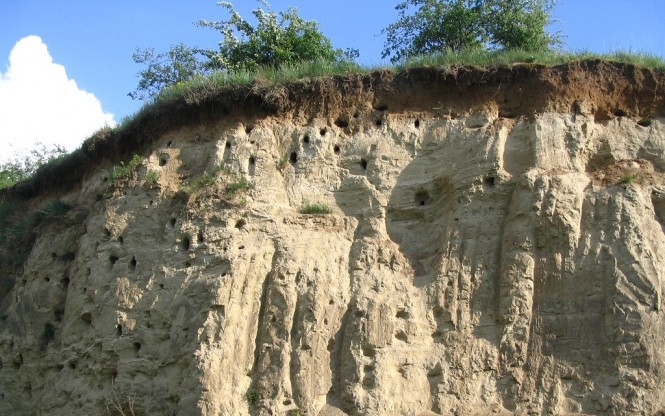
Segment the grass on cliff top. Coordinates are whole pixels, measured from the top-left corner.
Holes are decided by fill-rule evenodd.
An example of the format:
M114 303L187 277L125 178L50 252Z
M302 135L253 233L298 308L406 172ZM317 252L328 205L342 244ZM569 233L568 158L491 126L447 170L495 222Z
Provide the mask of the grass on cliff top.
M412 58L396 66L386 66L364 67L352 62L329 62L319 61L298 63L277 68L270 67L252 71L217 72L205 77L196 77L189 81L172 85L162 90L147 106L167 104L181 98L191 103L197 103L215 95L230 87L252 86L267 89L303 79L316 77L366 73L376 70L394 70L398 71L418 67L438 67L447 68L463 66L486 68L506 66L521 63L547 65L560 65L577 61L598 59L611 62L626 63L650 69L665 70L665 60L658 56L646 53L623 51L601 54L587 51L571 52L546 51L538 52L515 50L470 50L458 52L448 52Z

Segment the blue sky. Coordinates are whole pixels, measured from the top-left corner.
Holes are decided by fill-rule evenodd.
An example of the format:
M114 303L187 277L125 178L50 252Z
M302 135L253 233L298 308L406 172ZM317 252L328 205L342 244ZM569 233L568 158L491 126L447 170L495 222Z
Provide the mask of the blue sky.
M217 6L215 0L117 0L112 2L89 0L1 0L0 6L0 126L7 123L9 116L2 109L20 110L3 85L9 83L10 53L18 41L30 35L39 36L47 48L53 64L62 66L58 79L62 79L62 68L69 84L94 95L102 108L84 118L110 124L138 111L142 103L131 99L126 95L136 87L136 74L140 68L130 59L136 47L144 48L153 47L158 51L167 51L172 44L182 42L191 46L214 48L220 36L213 30L197 27L192 23L200 19L221 20L227 17L224 8ZM553 28L565 34L566 49L575 51L585 49L597 52L624 50L647 52L665 57L665 0L638 0L630 2L614 0L561 0L553 14L558 21ZM284 10L290 5L296 6L303 18L317 20L323 33L330 37L335 47L343 48L352 47L359 49L361 63L371 65L383 63L380 57L385 38L380 30L397 19L394 7L398 0L340 0L332 1L274 0L269 3L274 11ZM1 145L11 142L18 148L21 143L39 140L48 143L64 140L39 131L27 137L0 129L0 156L8 150ZM248 18L259 3L252 0L233 1L240 14ZM43 107L29 106L33 123L38 125L50 105L46 102ZM73 137L66 145L72 149L82 139ZM43 56L33 64L46 65L47 58ZM64 107L61 97L51 107ZM37 45L26 41L22 46ZM12 113L12 120L21 118ZM2 100L11 102L3 107Z

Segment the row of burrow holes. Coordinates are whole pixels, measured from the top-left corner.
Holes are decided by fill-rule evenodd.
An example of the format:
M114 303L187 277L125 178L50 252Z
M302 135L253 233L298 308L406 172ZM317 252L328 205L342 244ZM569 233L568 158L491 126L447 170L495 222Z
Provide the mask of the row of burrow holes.
M294 166L298 161L298 154L296 151L292 151L289 155L289 162ZM335 125L341 128L348 128L348 121L340 118L335 121ZM367 158L361 158L360 165L363 170L367 169ZM159 166L163 167L167 163L167 159L164 157L159 158ZM341 151L340 145L335 144L333 148L334 153L338 155ZM249 161L249 166L254 166L256 162L256 158L254 156L250 156ZM248 124L245 128L245 133L250 134L254 127ZM327 133L327 128L324 127L320 129L319 133L323 138ZM310 143L310 138L308 134L303 137L303 143L307 145ZM374 122L377 127L381 127L383 120L378 119ZM419 128L420 126L420 120L416 119L414 122L414 127ZM225 147L229 151L232 145L231 142L226 142ZM167 147L171 146L172 142L168 142ZM357 115L353 116L357 118Z

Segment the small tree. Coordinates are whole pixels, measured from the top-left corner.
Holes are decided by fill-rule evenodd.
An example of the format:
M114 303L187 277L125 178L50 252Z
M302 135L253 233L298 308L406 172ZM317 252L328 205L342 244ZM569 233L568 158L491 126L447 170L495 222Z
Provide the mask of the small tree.
M230 15L229 21L210 21L202 20L198 22L198 26L211 28L220 32L223 37L218 51L203 51L209 60L208 65L215 69L234 70L255 70L261 67L277 67L281 65L316 60L334 61L342 58L343 54L341 50L333 48L331 41L320 32L317 21L307 21L299 16L296 8L291 7L285 12L273 12L266 0L258 0L266 9L259 7L252 12L257 21L256 27L239 15L230 2L220 2L219 5L227 9Z
M199 57L202 51L188 47L182 43L177 45L172 46L168 52L156 54L153 48L141 50L138 47L132 57L135 63L148 65L146 69L142 70L137 74L140 80L136 90L127 94L133 99L143 100L155 95L165 87L169 85L188 80L197 75L202 75L207 71L206 67Z
M525 49L533 51L546 49L559 43L559 36L549 34L545 29L551 21L550 14L557 0L404 0L395 7L399 14L399 19L382 31L388 36L382 54L383 58L391 56L391 62L399 62L411 56L424 55L447 50L458 51L481 48ZM416 8L415 13L410 14L411 8Z
M60 145L56 145L49 147L42 143L38 142L35 148L31 150L26 154L15 154L13 159L4 162L0 162L0 189L9 187L23 180L27 179L35 173L39 167L62 157L67 154L66 149Z
M222 39L217 50L189 48L182 44L176 45L167 53L155 54L153 49L137 50L133 57L136 63L148 65L146 69L138 73L140 80L136 91L127 94L134 99L143 99L153 96L166 86L217 70L229 71L244 70L253 71L261 67L274 67L306 61L321 60L329 61L344 60L352 60L358 57L358 50L350 49L345 52L334 48L330 40L320 32L317 21L306 21L298 15L297 9L291 7L285 12L273 12L266 0L258 0L265 9L259 7L252 12L258 23L254 25L240 16L231 3L221 2L217 4L228 10L230 16L228 20L218 21L201 20L196 24L201 27L211 28L221 33Z

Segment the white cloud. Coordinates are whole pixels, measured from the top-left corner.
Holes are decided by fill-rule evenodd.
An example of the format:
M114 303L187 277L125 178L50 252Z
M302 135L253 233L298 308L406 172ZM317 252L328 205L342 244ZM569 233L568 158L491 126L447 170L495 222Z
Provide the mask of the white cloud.
M0 75L0 161L34 146L37 141L48 146L58 144L69 150L77 148L83 140L104 125L114 126L115 122L112 114L103 111L99 100L92 93L79 89L74 79L68 79L64 66L54 63L42 39L37 36L28 36L17 42L10 53L8 70Z

